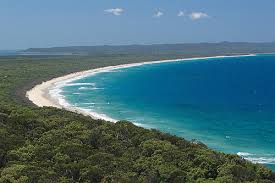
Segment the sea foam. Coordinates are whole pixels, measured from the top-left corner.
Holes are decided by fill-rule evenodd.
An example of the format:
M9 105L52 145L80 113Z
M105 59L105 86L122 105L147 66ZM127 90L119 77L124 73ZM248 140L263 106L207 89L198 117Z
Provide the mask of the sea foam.
M66 83L66 86L94 86L97 84L95 83Z
M236 154L242 157L247 160L251 161L252 163L267 164L275 164L275 154L254 154L246 152L239 152Z

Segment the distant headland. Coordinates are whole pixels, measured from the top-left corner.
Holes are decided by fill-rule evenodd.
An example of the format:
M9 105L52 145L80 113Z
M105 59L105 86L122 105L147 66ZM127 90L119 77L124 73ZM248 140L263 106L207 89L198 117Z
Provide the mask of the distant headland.
M92 46L68 46L62 47L40 48L30 48L23 51L23 52L36 53L63 53L81 55L108 55L119 54L123 55L127 54L152 55L160 55L164 56L173 55L176 57L184 55L184 56L189 57L221 55L235 55L257 53L275 53L275 42L263 43L236 42L221 42L219 43L194 43L172 44L163 44L141 45L114 45Z

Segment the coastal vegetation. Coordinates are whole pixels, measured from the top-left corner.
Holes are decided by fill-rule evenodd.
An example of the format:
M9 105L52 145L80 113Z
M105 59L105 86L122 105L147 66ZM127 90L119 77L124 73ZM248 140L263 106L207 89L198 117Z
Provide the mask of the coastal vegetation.
M24 97L26 91L35 85L52 78L73 72L106 66L162 59L170 59L184 56L181 54L171 54L167 53L159 54L141 54L111 53L107 54L97 54L86 56L75 55L67 56L28 56L0 57L0 183L19 182L103 182L177 182L222 183L255 182L266 183L275 181L275 174L269 169L262 165L251 163L236 155L226 154L212 150L197 140L190 141L152 129L146 129L138 127L127 121L112 123L101 120L95 120L89 117L63 110L50 107L39 108L33 105ZM203 55L191 55L195 56L205 56Z

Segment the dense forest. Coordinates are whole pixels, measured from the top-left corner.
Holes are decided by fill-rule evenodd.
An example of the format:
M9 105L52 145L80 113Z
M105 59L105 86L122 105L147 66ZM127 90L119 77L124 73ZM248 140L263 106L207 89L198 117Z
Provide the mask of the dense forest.
M89 117L50 107L40 108L33 106L24 96L26 91L35 85L49 79L76 71L85 70L110 65L142 61L173 58L180 56L178 55L171 56L164 54L156 55L102 54L104 55L84 56L75 55L69 56L32 56L0 57L0 183L14 183L59 182L63 183L78 182L153 182L157 182L224 183L253 182L266 183L275 181L275 175L270 169L258 164L253 164L236 155L226 154L212 150L205 145L195 140L190 141L152 129L146 129L136 126L129 122L124 121L113 123L100 120L95 120Z

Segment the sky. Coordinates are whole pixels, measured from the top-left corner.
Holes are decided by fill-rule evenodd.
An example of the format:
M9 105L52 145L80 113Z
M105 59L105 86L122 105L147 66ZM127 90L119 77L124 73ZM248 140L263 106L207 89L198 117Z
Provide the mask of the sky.
M135 0L31 0L0 0L0 50L15 49L23 49L33 47L42 47L92 45L109 45L142 44L183 43L214 42L228 41L241 42L275 42L275 0Z

